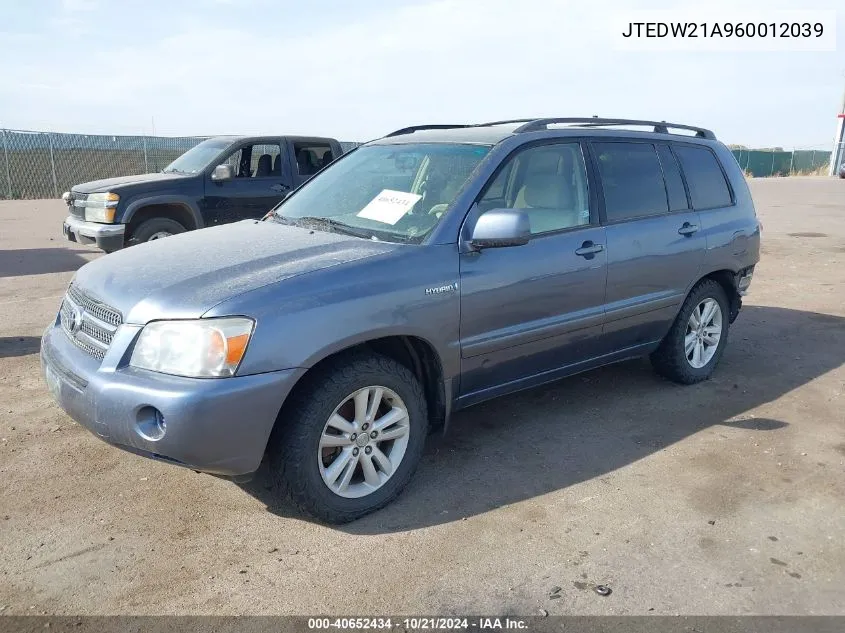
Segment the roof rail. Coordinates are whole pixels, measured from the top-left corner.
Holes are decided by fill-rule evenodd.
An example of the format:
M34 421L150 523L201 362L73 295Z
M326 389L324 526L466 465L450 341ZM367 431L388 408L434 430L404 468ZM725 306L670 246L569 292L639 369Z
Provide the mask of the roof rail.
M432 124L411 126L397 130L386 135L384 138L413 133L416 131L438 129L452 129L465 128L486 127L514 123L526 123L538 120L536 116L530 118L526 118L503 120L474 124Z
M412 126L400 129L387 134L384 138L402 135L406 134L410 134L416 131L424 130L445 129L452 129L474 127L473 125L463 124L429 124L423 125Z
M710 130L703 128L681 124L643 120L619 119L608 119L596 117L577 117L573 118L548 118L532 120L515 129L514 133L530 132L547 129L548 125L564 123L579 124L585 127L624 126L652 126L655 133L669 134L669 129L680 129L694 131L696 137L715 140L717 136Z
M525 118L502 120L482 123L478 124L474 124L473 127L483 127L499 125L514 123L525 123L534 121L539 119L536 117L529 118Z

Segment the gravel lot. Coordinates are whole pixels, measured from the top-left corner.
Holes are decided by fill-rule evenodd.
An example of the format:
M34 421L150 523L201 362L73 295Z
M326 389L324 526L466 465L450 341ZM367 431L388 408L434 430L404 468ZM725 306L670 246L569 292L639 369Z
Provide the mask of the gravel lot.
M535 613L624 614L845 614L845 510L845 368L845 181L817 178L754 180L751 185L764 227L763 258L719 369L708 383L686 388L657 379L645 361L625 362L459 413L449 436L432 436L418 474L398 501L381 512L339 529L318 525L277 504L261 484L242 485L137 457L105 445L66 417L50 400L38 369L39 339L75 269L100 253L61 240L62 201L0 201L0 610L5 614L234 614ZM600 583L614 591L604 598L591 589Z

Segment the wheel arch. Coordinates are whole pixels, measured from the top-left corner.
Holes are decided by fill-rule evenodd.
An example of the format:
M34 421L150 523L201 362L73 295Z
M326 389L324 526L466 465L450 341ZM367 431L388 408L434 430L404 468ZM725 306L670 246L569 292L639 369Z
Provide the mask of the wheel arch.
M196 202L187 197L168 195L162 195L143 198L132 202L128 207L123 218L123 223L130 227L129 232L142 222L153 217L166 217L180 223L188 230L203 228L205 224Z
M451 411L451 390L448 383L445 379L442 361L434 345L429 340L416 335L398 334L375 337L344 346L331 348L316 359L294 384L281 407L273 429L284 423L287 408L295 399L296 392L310 387L310 380L323 368L339 359L359 353L374 353L383 355L393 359L409 369L421 383L424 392L430 420L433 425L446 425Z
M687 295L700 283L704 280L710 279L716 282L723 288L729 303L729 322L733 323L737 316L741 307L742 303L741 297L737 289L737 272L727 269L720 269L712 271L698 279L690 288Z

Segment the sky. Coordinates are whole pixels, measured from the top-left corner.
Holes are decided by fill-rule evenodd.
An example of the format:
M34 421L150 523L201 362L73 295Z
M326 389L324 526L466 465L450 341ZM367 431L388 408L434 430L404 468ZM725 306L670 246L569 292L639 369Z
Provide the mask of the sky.
M540 116L593 116L657 119L712 128L722 141L751 147L830 148L845 87L845 6L841 0L743 0L743 9L839 9L835 52L635 51L619 49L619 25L640 10L661 9L671 17L704 3L675 0L640 2L616 0L111 0L0 0L0 127L75 133L189 135L280 133L329 135L345 141L366 141L407 125L426 123L458 123ZM707 2L714 17L728 19L737 2Z

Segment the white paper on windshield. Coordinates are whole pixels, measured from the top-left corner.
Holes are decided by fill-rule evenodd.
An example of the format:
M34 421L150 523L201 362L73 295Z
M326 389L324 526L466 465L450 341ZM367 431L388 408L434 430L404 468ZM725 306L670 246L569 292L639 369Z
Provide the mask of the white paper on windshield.
M421 195L406 192L384 189L356 215L360 217L392 225L396 224L421 198Z

